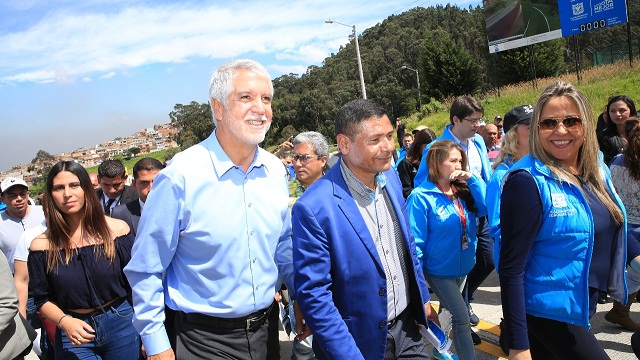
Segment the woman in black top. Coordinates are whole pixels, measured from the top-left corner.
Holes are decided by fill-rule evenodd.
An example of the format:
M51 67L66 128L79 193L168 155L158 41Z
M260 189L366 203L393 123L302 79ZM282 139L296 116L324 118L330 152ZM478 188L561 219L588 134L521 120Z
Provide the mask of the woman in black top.
M434 132L431 129L427 128L415 133L414 141L407 151L406 157L398 164L397 169L402 185L403 195L406 199L417 184L413 182L419 166L425 146L432 142L436 137Z
M28 261L28 267L36 305L43 315L58 326L55 337L55 359L95 358L100 359L138 359L142 344L131 322L133 311L130 300L131 290L122 270L130 259L134 236L125 222L105 216L87 173L83 167L71 161L58 162L49 172L43 202L48 230L32 241Z
M629 116L636 116L636 110L634 102L628 97L624 95L617 95L609 98L606 109L608 116L606 126L601 134L598 134L598 141L600 149L604 155L604 162L608 165L615 156L623 152L626 147L627 142L624 129L624 124Z

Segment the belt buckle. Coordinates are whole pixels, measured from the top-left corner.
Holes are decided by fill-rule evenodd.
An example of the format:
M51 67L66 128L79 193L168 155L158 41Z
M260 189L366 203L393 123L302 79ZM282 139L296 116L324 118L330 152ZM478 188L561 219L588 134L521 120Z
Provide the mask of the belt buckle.
M246 329L247 331L251 330L253 325L256 325L260 323L266 317L266 313L262 313L262 314L252 317L248 318L246 321Z

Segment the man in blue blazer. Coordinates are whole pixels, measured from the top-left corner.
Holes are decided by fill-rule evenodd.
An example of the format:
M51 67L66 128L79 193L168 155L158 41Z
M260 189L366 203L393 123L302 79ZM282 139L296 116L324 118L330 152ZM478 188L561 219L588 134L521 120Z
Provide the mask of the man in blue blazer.
M429 302L429 292L418 261L399 179L395 171L390 168L390 160L394 151L394 130L385 110L370 100L355 100L342 107L337 114L335 128L341 159L324 177L314 183L295 203L292 210L294 276L298 302L308 328L314 333L313 346L318 359L385 359L402 357L417 359L429 359L419 331L419 324L426 324L427 317L437 320L437 316ZM305 331L302 324L296 324L298 333Z

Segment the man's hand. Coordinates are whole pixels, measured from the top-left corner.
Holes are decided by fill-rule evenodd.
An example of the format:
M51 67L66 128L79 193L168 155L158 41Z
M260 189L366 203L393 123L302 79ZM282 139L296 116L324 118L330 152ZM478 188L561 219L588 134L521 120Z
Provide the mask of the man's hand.
M312 334L311 330L305 322L304 323L303 315L297 301L294 301L294 314L296 319L295 330L297 334L295 338L299 341L303 340Z
M430 302L428 302L424 304L425 312L427 319L432 321L436 323L439 327L441 325L440 324L437 312L435 310L432 306Z
M292 141L294 137L290 136L287 140L280 144L278 150L273 154L279 157L287 151L292 151L294 147L294 146L291 141Z
M148 360L175 360L175 355L172 349L170 347L169 349L163 352L150 356L147 357Z

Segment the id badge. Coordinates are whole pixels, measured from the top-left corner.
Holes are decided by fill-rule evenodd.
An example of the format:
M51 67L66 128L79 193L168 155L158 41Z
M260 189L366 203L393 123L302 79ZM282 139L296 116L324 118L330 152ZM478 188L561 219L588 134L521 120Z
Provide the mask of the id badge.
M465 231L462 236L461 242L462 248L463 251L467 249L468 249L469 245L468 236L467 232Z

